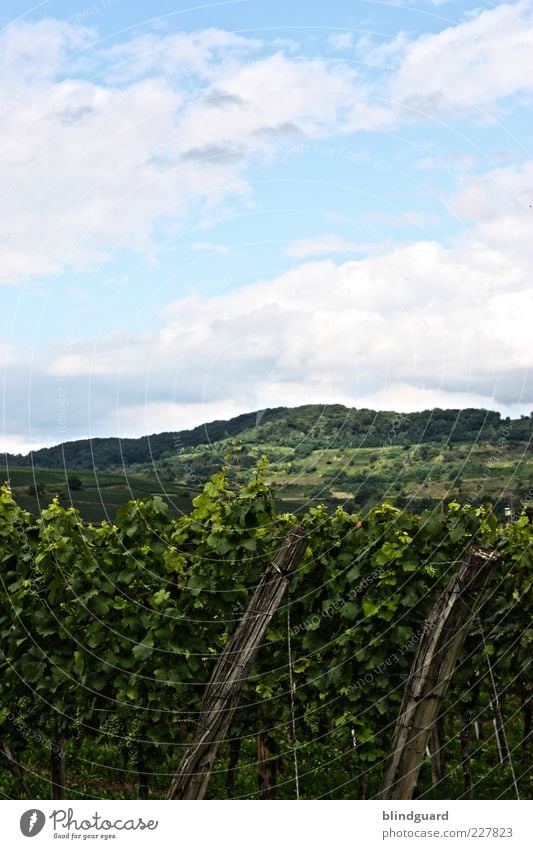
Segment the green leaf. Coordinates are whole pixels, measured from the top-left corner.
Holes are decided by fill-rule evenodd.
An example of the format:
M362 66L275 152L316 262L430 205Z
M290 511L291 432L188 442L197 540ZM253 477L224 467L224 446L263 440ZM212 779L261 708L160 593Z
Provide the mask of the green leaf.
M161 589L152 595L151 601L154 607L161 607L167 602L170 597L170 592L164 589Z
M362 604L364 615L367 617L371 617L375 615L380 609L382 603L377 603L369 599L364 599Z
M134 647L132 653L135 658L142 661L145 660L153 654L153 648L145 643L140 643Z

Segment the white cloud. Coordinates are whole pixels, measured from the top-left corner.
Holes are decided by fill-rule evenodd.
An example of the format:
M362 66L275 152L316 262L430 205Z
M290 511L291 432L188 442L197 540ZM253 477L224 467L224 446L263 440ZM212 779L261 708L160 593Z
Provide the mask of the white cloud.
M329 36L327 40L328 44L336 51L343 51L352 48L354 45L355 41L353 33L349 32L340 32L338 33L334 33Z
M489 109L503 97L533 91L533 18L531 2L521 2L514 4L502 4L470 16L463 22L434 34L421 36L406 46L400 67L391 85L391 97L400 109L414 110L414 117L430 114Z
M198 151L209 151L215 137L217 147L229 146L241 151L256 150L263 146L265 138L272 142L277 131L284 139L296 133L319 138L347 130L353 123L354 110L365 107L364 94L358 91L356 73L345 66L332 67L322 59L295 59L277 53L249 64L220 71L214 87L205 91L204 96L188 108L180 125L180 131L185 137L188 148ZM222 98L219 105L216 97Z
M122 438L136 437L140 434L152 434L156 432L185 430L212 421L230 418L245 411L230 397L216 402L183 403L161 402L138 405L124 406L114 412L110 425L110 435L116 434Z
M27 276L93 268L120 246L157 255L157 222L172 233L192 209L213 215L215 205L250 196L247 169L256 152L275 152L278 142L291 137L318 139L368 128L382 128L409 117L411 108L434 114L444 110L474 111L533 87L531 11L526 3L473 13L464 23L410 41L404 33L384 45L358 45L371 61L399 68L374 88L347 64L276 53L265 56L265 44L213 29L193 34L143 36L106 51L94 46L91 30L51 21L9 27L0 38L3 56L0 182L0 235L4 249L0 281L17 282ZM455 215L465 218L469 230L446 247L430 237L402 246L358 244L331 233L290 242L286 252L295 259L326 258L215 297L188 296L170 305L162 315L160 331L134 336L125 332L68 346L68 350L40 353L29 378L20 356L8 372L5 445L30 445L33 436L16 436L28 421L36 438L57 442L57 378L67 382L69 435L142 432L183 427L246 410L315 401L398 408L481 405L526 412L532 403L530 334L533 306L530 271L532 264L533 162L525 162L472 177L462 174L463 188L450 202ZM389 225L432 224L435 219L410 212L381 218ZM205 241L192 246L224 255L231 250L223 243ZM362 252L370 255L336 265L327 255ZM90 81L83 78L88 66L104 72ZM397 105L386 104L391 91Z
M243 37L231 32L214 28L209 28L195 32L180 32L167 35L157 34L146 34L116 45L106 50L105 55L109 68L107 78L113 82L127 82L150 75L160 76L169 80L181 82L195 76L213 80L219 75L221 69L234 68L249 61L251 56L261 48L263 43L260 39Z
M419 241L338 265L329 260L304 263L276 277L207 299L193 294L170 305L161 315L164 324L160 332L131 339L126 333L107 337L97 346L74 346L49 365L51 374L113 377L141 376L148 381L172 369L174 391L203 402L232 397L239 408L264 407L288 396L299 382L304 398L323 397L327 386L330 398L378 396L388 386L423 380L425 390L493 399L501 405L532 403L533 393L527 379L522 397L522 381L533 364L529 333L533 322L533 291L530 278L531 249L528 237L533 213L533 163L497 170L473 180L453 201L457 212L472 219L472 227L447 248L432 240ZM290 255L302 257L356 248L333 234L289 244Z
M77 26L65 21L45 19L30 23L21 20L5 27L0 31L0 54L2 58L2 81L3 97L23 98L25 86L32 86L57 77L59 73L63 73L79 60L80 53L95 41L95 31L83 26Z
M531 332L533 321L530 246L495 238L499 220L491 198L499 195L502 220L516 221L526 210L512 198L526 184L530 166L511 170L509 182L498 170L471 184L455 201L458 209L472 217L472 230L447 248L429 239L338 264L329 259L301 264L282 274L208 299L194 294L178 299L160 313L160 331L135 335L116 333L41 356L28 376L19 357L17 367L8 371L6 398L6 428L9 433L24 433L24 423L31 421L33 437L56 443L65 437L53 433L57 420L58 378L66 387L68 428L71 435L122 433L133 435L188 426L246 411L284 404L341 402L347 405L406 410L431 407L482 406L498 409L507 414L528 413L533 404Z
M51 444L46 441L28 441L19 434L6 434L0 434L0 454L4 453L19 454L24 455Z
M434 242L419 242L381 255L337 265L329 260L301 265L271 280L260 281L239 290L206 299L196 295L183 298L168 307L162 331L141 338L109 337L94 351L79 345L50 365L51 373L111 380L119 393L134 379L146 389L147 401L166 384L173 403L214 403L229 399L237 409L262 408L292 399L341 400L356 406L393 386L422 383L429 399L437 391L441 400L449 394L448 406L459 398L484 399L489 406L532 404L533 388L524 380L532 361L529 331L533 301L529 278L508 258L494 250L493 256L474 242L447 249Z
M279 52L266 57L252 56L260 42L217 30L171 36L147 35L103 51L91 44L91 30L48 20L39 24L12 24L0 38L0 55L4 61L0 106L4 112L0 141L3 154L0 164L0 234L4 247L0 282L16 283L27 276L58 274L68 268L83 272L107 260L118 246L155 254L154 224L164 221L179 223L192 207L211 209L231 198L248 196L245 167L253 154L294 135L320 137L346 131L359 121L372 122L375 111L366 107L353 71L343 66L331 67L321 59L288 58ZM115 76L115 84L87 81L76 70L100 63ZM189 68L200 69L202 78L175 75Z
M357 42L356 48L358 59L370 66L382 67L389 69L398 67L411 40L406 32L402 31L389 39L378 42L375 37L368 34L363 35Z
M431 388L427 389L408 383L397 382L392 384L384 389L358 398L358 405L364 408L405 412L420 412L436 408L447 409L483 408L497 410L503 415L515 418L524 413L524 404L497 403L492 395L476 394L468 391L460 392L454 392Z
M467 180L464 188L454 200L454 207L458 214L472 221L472 225L469 230L468 239L486 245L491 251L496 250L514 258L528 276L533 260L533 243L531 239L533 220L533 159L522 164L495 169L483 175L471 177Z
M232 198L249 197L246 168L257 151L275 151L278 142L295 137L318 138L390 126L405 117L405 106L426 111L485 107L505 96L533 87L533 30L530 7L524 3L484 11L453 27L409 41L403 32L386 44L367 48L367 55L384 62L394 56L399 70L389 73L388 87L396 106L386 103L387 84L374 87L349 65L276 52L264 56L269 47L260 41L212 28L194 33L152 34L136 37L107 49L99 46L93 30L63 22L13 23L0 34L2 125L0 139L3 154L0 166L0 234L4 247L0 282L18 282L26 277L92 269L121 247L156 255L154 228L159 221L178 226L193 206L209 210ZM92 82L86 79L88 69L100 71Z

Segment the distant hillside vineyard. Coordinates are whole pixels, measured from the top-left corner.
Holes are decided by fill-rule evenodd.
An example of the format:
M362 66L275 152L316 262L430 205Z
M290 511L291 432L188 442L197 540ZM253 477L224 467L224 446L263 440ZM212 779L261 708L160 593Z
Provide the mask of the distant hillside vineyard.
M384 501L417 512L454 500L462 503L491 504L502 519L510 509L514 514L533 501L533 463L530 450L533 418L529 415L511 421L495 412L477 409L437 410L406 414L351 409L338 405L308 405L291 409L283 407L244 414L226 421L216 421L188 430L159 434L133 439L101 438L69 442L24 456L5 455L5 476L22 507L37 514L55 497L78 508L83 518L89 521L112 520L124 501L158 495L164 499L174 516L190 510L192 500L210 477L226 465L235 484L244 484L252 467L265 457L268 461L266 476L280 509L298 512L316 504L363 512Z
M26 455L5 455L8 466L31 466L53 469L109 469L132 464L144 464L173 456L178 450L216 443L228 438L240 438L280 446L298 447L301 452L333 447L367 448L395 444L416 445L422 443L442 442L452 444L467 442L497 442L502 439L516 443L531 440L533 415L514 420L502 418L498 412L481 409L449 410L436 409L408 414L348 408L341 405L305 405L294 408L280 407L240 415L226 421L218 420L187 430L168 432L135 438L100 438L77 440L38 450Z

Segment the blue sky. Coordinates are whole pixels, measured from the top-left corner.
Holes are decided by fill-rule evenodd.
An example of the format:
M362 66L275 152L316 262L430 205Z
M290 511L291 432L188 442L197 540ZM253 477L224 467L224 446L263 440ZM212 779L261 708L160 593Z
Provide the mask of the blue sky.
M0 360L3 365L3 450L17 450L92 435L133 435L181 428L267 406L333 402L384 409L485 406L516 416L533 409L531 371L533 164L531 153L533 70L533 3L404 2L232 2L191 6L156 0L150 4L125 0L26 3L9 0L0 12L0 181L3 199L0 220L4 259L0 272Z

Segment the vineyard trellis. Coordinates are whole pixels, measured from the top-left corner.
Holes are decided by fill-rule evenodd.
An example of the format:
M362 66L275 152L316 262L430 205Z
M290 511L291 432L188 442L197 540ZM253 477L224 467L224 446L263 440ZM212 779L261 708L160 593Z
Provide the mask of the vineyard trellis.
M299 517L278 513L259 466L237 491L222 470L209 481L188 515L172 520L161 498L127 502L112 522L85 526L76 511L53 502L37 519L17 506L7 486L0 492L0 730L4 754L0 771L7 793L42 796L55 745L61 746L48 792L84 795L91 792L79 758L102 760L100 770L115 793L131 793L134 774L142 797L166 795L177 767L200 728L202 699L218 658L231 641L265 569L286 536L299 525L306 540L306 553L291 578L291 592L273 615L242 688L225 743L214 762L209 794L239 798L257 796L257 740L264 741L263 768L269 764L278 797L295 797L294 769L283 768L297 753L300 798L377 796L392 744L394 728L410 671L434 603L472 546L498 551L499 563L486 591L482 610L483 636L475 620L466 639L418 780L417 796L463 791L463 772L470 769L472 793L513 794L512 762L501 765L492 727L491 683L487 667L488 655L510 749L521 748L523 769L515 776L523 796L528 796L531 728L531 623L532 529L525 515L502 529L489 510L451 503L443 512L414 515L383 503L363 517L315 506ZM461 755L458 736L465 717L468 725L479 729ZM288 642L293 663L288 671Z

